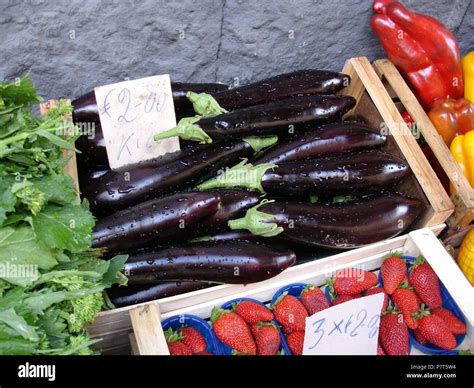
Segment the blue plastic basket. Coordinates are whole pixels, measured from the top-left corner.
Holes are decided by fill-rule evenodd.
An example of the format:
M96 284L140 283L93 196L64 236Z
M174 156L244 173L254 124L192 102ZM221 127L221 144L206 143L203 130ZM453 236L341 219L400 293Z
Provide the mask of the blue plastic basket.
M239 298L228 301L221 306L223 309L227 310L231 309L234 303L238 303L244 301L251 301L266 307L264 304L257 300L249 298ZM281 342L280 351L283 350L285 356L290 354L290 352L286 342L284 335L280 327L277 322L273 320L280 333ZM216 337L217 344L219 345L222 355L232 355L232 348L224 344Z
M440 289L442 300L442 307L451 311L458 319L464 323L466 323L464 316L455 302L441 281L440 282ZM425 353L435 355L456 355L458 354L456 350L445 350L431 344L423 345L418 342L414 336L413 331L409 329L410 339L413 344L413 346ZM410 267L412 263L417 259L412 256L403 256L402 259L406 260L407 268L407 276L410 272ZM457 347L464 341L466 334L461 334L456 336ZM383 288L383 283L381 275L381 271L379 271L379 282Z
M215 355L222 355L221 350L217 339L208 322L198 317L193 315L183 314L184 315L179 315L168 318L162 321L162 327L164 331L168 330L170 327L175 332L183 326L187 326L192 327L201 333L205 339L207 346L206 351L214 354Z

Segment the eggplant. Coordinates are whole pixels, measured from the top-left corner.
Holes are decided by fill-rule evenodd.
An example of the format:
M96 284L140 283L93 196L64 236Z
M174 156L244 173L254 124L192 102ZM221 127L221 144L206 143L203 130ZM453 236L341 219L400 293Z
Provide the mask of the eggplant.
M228 189L230 190L223 190L211 191L221 199L221 204L217 212L202 220L193 228L192 235L197 237L229 231L227 224L228 220L243 216L248 209L258 204L261 199L261 193L254 191Z
M130 255L123 268L123 272L128 278L128 284L148 284L160 281L203 281L216 283L243 284L258 282L274 277L296 262L296 255L289 249L277 249L256 243L235 241L227 241L225 242L205 242L167 248L157 251Z
M221 241L244 241L263 242L262 237L254 235L250 231L244 230L230 230L210 235L205 235L195 239L191 240L190 243L194 243L210 241L212 242Z
M137 304L182 294L211 287L216 284L205 282L160 282L160 283L142 286L129 286L125 287L121 286L113 286L109 289L106 290L109 298L116 308Z
M203 143L209 143L215 140L234 138L239 138L247 136L280 135L290 134L296 129L339 120L348 111L355 106L356 101L352 96L329 95L311 95L307 96L298 96L261 105L248 107L235 111L218 115L214 117L200 118L200 116L182 119L176 127L155 135L155 141L179 135L184 140L194 140Z
M290 196L296 195L301 196L306 194L345 195L375 191L392 186L404 178L410 175L411 171L406 163L397 157L375 150L340 156L309 160L294 161L277 165L268 163L253 166L244 161L216 177L197 186L201 190L230 187L242 187L272 194Z
M176 114L178 118L188 116L189 114L193 115L193 107L191 102L186 97L187 92L206 93L212 93L228 89L227 85L215 83L171 83L172 93ZM90 123L100 123L98 107L94 91L91 91L72 101L73 111L72 116L75 124Z
M229 227L233 230L250 230L253 234L265 237L277 237L286 241L311 246L340 249L355 248L397 236L407 229L417 218L424 208L422 201L397 194L385 193L377 197L368 197L345 203L331 203L313 204L305 202L278 202L264 201L259 205L247 211L246 216L242 218L229 221Z
M98 166L92 169L91 168L87 168L84 166L80 166L82 167L78 169L79 187L85 187L91 184L98 179L104 175L109 172L110 169L106 166Z
M92 213L98 217L120 210L152 198L191 187L220 171L219 170L237 163L239 159L249 157L261 149L274 144L278 138L248 138L241 140L231 140L205 146L194 147L181 151L165 155L157 160L140 163L134 166L128 166L114 171L110 171L90 185L82 189L83 196L89 200Z
M113 214L98 221L93 231L92 248L106 248L107 252L123 252L137 248L141 248L166 244L172 241L187 240L190 231L199 221L208 217L217 211L220 205L220 197L214 193L194 192L177 194L148 201Z
M345 74L329 71L309 69L307 70L300 70L275 76L270 78L232 89L222 90L214 93L210 96L205 94L197 94L192 92L188 94L188 98L193 102L195 112L201 115L207 115L209 106L216 105L219 107L215 112L217 114L222 113L227 110L235 110L285 99L295 96L301 95L324 94L333 94L350 84L350 77Z
M375 129L364 124L356 123L342 123L334 123L322 126L311 130L296 134L282 141L251 159L251 164L288 162L296 160L311 159L328 156L337 155L383 146L388 138Z

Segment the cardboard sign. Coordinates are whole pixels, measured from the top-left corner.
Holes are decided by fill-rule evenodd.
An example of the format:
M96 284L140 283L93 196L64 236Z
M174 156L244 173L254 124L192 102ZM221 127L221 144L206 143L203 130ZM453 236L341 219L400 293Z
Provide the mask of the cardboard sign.
M106 145L109 163L113 169L151 159L169 152L179 151L179 141L177 137L154 142L153 135L176 126L176 120L169 75L160 75L145 78L101 86L94 89L98 106L101 125Z
M319 312L306 319L306 328L303 351L303 355L376 355L381 311L383 304L384 294L375 294L373 295L352 300Z

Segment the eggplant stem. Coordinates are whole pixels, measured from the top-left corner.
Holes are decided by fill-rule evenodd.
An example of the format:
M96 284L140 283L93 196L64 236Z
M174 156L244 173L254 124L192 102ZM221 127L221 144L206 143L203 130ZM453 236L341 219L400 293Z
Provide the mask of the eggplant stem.
M154 136L154 140L157 141L177 136L184 140L198 141L203 144L207 144L212 143L212 139L198 126L193 124L201 119L200 115L194 117L189 117L181 119L176 127L170 129L163 132L159 133Z
M270 163L264 163L254 166L245 160L230 169L226 170L216 177L204 182L197 186L197 189L202 190L206 190L220 188L229 188L240 187L252 190L257 190L263 193L264 190L261 184L261 179L267 170L277 167L277 165Z
M248 143L253 148L256 153L277 143L278 139L279 138L275 135L271 136L257 137L251 137L243 138L242 140Z
M190 101L193 105L194 111L199 115L206 118L214 117L224 113L227 113L228 111L220 106L218 102L210 94L204 93L196 93L188 90L186 96Z
M264 200L261 203L248 210L244 217L237 219L228 221L228 225L231 230L244 229L249 230L254 235L265 237L272 237L281 233L285 230L275 222L276 218L274 215L265 213L258 210L259 207L267 203L275 202L274 201Z

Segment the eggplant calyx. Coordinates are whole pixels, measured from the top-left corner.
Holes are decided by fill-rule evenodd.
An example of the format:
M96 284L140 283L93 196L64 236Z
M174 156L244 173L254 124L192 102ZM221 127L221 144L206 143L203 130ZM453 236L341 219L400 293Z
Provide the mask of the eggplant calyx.
M188 90L186 96L190 101L193 105L194 111L199 115L205 118L209 118L217 116L224 113L227 113L228 111L220 106L216 100L210 94L204 93L196 93Z
M285 230L275 222L276 218L274 215L265 213L258 210L259 207L267 203L273 202L274 201L263 200L261 203L247 211L245 216L239 219L229 220L228 223L229 228L233 230L240 229L247 229L254 235L266 237L272 237L281 233Z
M267 170L277 167L277 165L270 163L264 163L254 166L245 160L242 161L242 162L231 168L226 170L216 177L209 180L198 185L197 189L202 190L206 190L220 188L229 188L240 187L259 191L263 193L264 190L261 184L261 179Z
M277 143L278 139L278 136L274 135L273 136L255 137L248 137L241 139L246 142L253 148L256 153Z
M212 143L212 139L198 126L193 123L197 122L202 118L199 116L194 116L181 119L176 127L170 129L163 132L159 133L154 136L154 140L157 141L177 136L184 140L197 141L202 144L206 144Z

